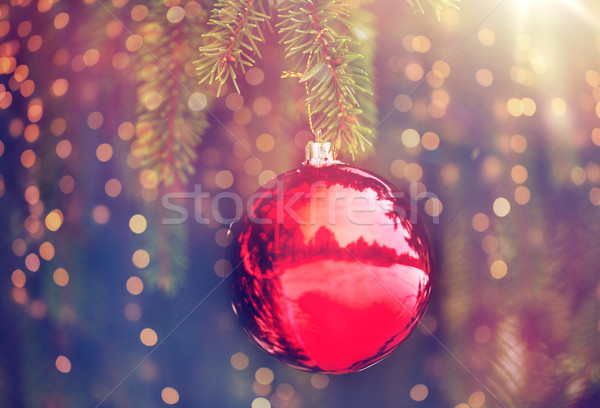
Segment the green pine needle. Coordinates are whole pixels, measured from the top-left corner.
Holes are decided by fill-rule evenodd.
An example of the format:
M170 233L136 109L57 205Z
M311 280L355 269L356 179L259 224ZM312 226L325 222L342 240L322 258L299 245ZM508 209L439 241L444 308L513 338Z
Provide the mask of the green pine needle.
M300 81L307 89L306 103L310 110L311 126L314 132L321 131L324 140L333 142L336 154L342 148L354 156L371 145L377 114L377 110L373 98L373 87L369 77L373 72L373 53L375 32L372 15L363 9L350 13L346 0L282 0L276 5L280 21L276 25L281 36L280 42L285 46L285 59L292 61L291 69L301 74ZM195 62L199 83L218 84L217 96L221 91L222 87L230 78L236 90L240 92L236 79L236 73L239 69L243 73L255 64L255 56L261 58L258 44L264 42L263 25L269 27L271 0L217 0L208 23L213 29L204 35L206 42L200 49L201 57ZM444 6L456 7L457 0L428 0L439 18ZM425 12L420 0L405 0L418 11Z
M292 60L293 68L301 71L300 82L307 85L308 92L306 103L310 107L313 130L322 132L324 141L331 141L337 154L342 148L353 156L370 145L371 128L376 112L368 101L372 96L372 87L365 68L372 69L365 64L362 46L353 35L347 4L341 0L314 1L310 0L283 0L279 6L280 23L276 24L282 37L280 42L284 44L286 57ZM368 110L363 109L362 103L369 106Z
M261 0L219 0L212 11L208 25L214 26L211 31L203 35L207 43L199 48L201 57L195 61L197 74L199 78L199 83L206 82L210 85L216 82L219 86L216 94L219 95L224 84L231 79L238 93L240 92L236 79L235 70L239 68L244 74L246 69L253 66L255 61L252 55L262 58L257 44L264 42L264 35L261 27L269 22L270 16L266 13Z
M439 20L441 17L441 13L444 7L449 7L458 8L458 5L456 3L460 2L460 0L428 0L429 4L433 8L436 15ZM406 0L418 13L424 14L425 12L424 8L420 0Z
M194 55L196 47L194 42L203 32L206 26L191 18L185 18L175 25L168 23L166 19L163 5L160 1L157 6L152 8L146 21L161 27L167 22L167 28L161 34L146 38L134 61L139 73L136 148L140 148L142 168L155 171L160 183L169 185L175 182L187 183L189 176L194 173L194 162L197 158L196 149L209 125L205 109L191 109L189 105L191 91L197 88L195 78L185 70L185 62Z

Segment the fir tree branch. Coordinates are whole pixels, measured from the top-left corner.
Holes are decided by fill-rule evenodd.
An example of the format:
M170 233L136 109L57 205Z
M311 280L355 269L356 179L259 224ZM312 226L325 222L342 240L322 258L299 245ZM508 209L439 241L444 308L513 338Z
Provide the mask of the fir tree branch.
M370 144L366 135L371 134L370 129L360 124L357 117L364 114L357 100L357 94L370 94L369 90L358 83L369 83L367 73L358 65L362 55L353 51L359 44L349 35L351 26L347 4L341 0L326 0L318 2L311 0L285 0L280 4L281 20L277 25L282 36L281 41L285 46L286 57L295 59L296 67L304 66L299 82L306 84L308 94L306 101L314 118L313 132L322 131L324 140L333 142L336 154L343 145L353 156Z
M179 180L183 183L187 182L189 175L194 173L193 163L196 158L196 147L201 143L201 137L209 126L204 107L207 102L204 95L196 94L190 95L190 91L197 88L192 65L188 61L194 53L197 45L193 41L199 37L204 29L197 19L185 16L179 23L173 24L167 21L164 5L160 4L153 8L144 23L138 30L144 39L144 47L140 49L137 61L140 82L138 87L137 138L136 142L142 153L142 166L156 172L160 181L167 185Z
M252 53L261 58L257 43L264 42L264 36L261 28L262 24L267 23L270 18L264 11L261 0L219 0L216 4L208 24L215 26L209 33L202 35L209 40L207 44L198 48L202 56L196 61L199 83L207 82L211 84L216 81L219 85L218 95L222 86L230 77L236 89L240 93L236 78L236 71L238 67L245 73L246 67L252 67L255 62Z
M428 2L433 9L438 19L442 18L441 17L441 13L444 7L449 7L458 8L458 5L456 3L460 2L460 0L428 0ZM424 14L425 12L424 8L420 0L406 0L418 13Z

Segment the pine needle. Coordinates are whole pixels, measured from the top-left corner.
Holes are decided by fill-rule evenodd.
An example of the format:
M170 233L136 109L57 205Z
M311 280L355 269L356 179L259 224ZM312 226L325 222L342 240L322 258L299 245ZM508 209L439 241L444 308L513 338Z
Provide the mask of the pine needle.
M295 69L302 68L300 82L305 84L307 92L306 102L309 113L309 122L313 133L322 132L324 141L331 141L337 154L342 147L353 156L371 144L369 137L371 129L361 124L359 119L366 115L359 103L372 95L369 79L365 70L359 42L354 38L347 4L340 0L333 0L318 2L311 0L283 0L279 6L280 22L276 25L279 29L287 58L291 59ZM373 108L368 110L367 114L374 114ZM366 122L375 122L372 118Z
M235 69L240 69L243 73L255 63L254 55L261 59L258 43L264 42L262 26L268 23L270 16L266 14L261 0L219 0L212 11L208 24L214 26L212 30L202 36L207 40L205 45L199 48L201 56L195 62L200 84L206 82L210 85L216 82L219 84L218 96L223 86L230 78L238 93L240 92L236 79Z
M140 49L134 61L139 73L137 122L136 127L137 138L133 147L134 154L141 158L142 168L153 171L159 182L166 185L179 181L186 183L190 175L194 173L194 162L197 156L196 149L209 125L206 116L206 111L201 105L207 102L204 95L190 95L191 90L198 89L195 79L186 72L185 63L196 52L194 43L204 30L204 24L196 19L186 17L177 24L169 23L166 18L163 3L152 8L144 24L154 28L144 40L144 47Z

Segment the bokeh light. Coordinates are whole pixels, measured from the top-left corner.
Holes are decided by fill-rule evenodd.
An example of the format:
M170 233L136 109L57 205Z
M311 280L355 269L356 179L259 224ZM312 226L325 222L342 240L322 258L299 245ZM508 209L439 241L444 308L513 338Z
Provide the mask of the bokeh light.
M118 196L121 192L122 188L120 181L114 178L108 180L105 184L105 191L108 196L114 198Z
M170 387L165 387L161 392L161 397L164 402L169 405L173 405L179 402L179 393L174 388Z
M55 361L55 365L57 370L62 373L68 373L70 372L72 367L70 361L67 357L63 355L59 355L56 359Z
M55 249L51 242L46 241L41 244L39 249L40 257L43 259L47 261L51 260L54 257L55 253Z
M53 279L56 284L57 285L62 287L66 286L69 282L69 275L67 271L63 268L58 268L54 271L53 275Z
M136 276L132 276L127 280L126 285L127 291L133 295L138 295L143 292L143 288L144 286L142 281L140 278Z
M476 391L471 394L468 399L468 403L471 408L481 408L485 403L485 395L484 393L480 391Z
M15 269L11 275L11 281L15 287L21 288L25 286L26 281L26 277L25 273L21 270L19 269Z
M411 399L418 402L423 401L427 398L429 392L427 386L423 384L418 384L414 386L413 386L410 391L410 395Z
M158 337L156 333L153 329L149 328L145 328L141 331L140 336L140 341L146 346L150 347L156 345L157 341L158 341Z
M510 203L507 199L503 197L499 197L494 201L493 206L493 210L495 214L499 217L505 217L510 211Z
M110 211L107 206L103 205L105 204L101 204L96 206L95 206L93 210L92 211L92 218L96 224L102 225L107 223L110 218Z
M41 264L39 258L36 254L32 253L28 255L27 255L25 259L25 265L28 270L32 272L37 272L39 269Z
M258 383L262 385L267 385L272 383L274 379L274 375L273 371L266 367L262 367L255 371L255 378L257 382Z
M231 356L230 362L231 364L234 369L239 371L244 370L248 367L249 363L249 359L246 354L245 354L241 352L237 352Z
M320 390L325 389L329 384L329 378L327 375L323 374L312 374L310 378L310 382L313 387Z
M150 257L149 252L143 249L138 249L133 253L132 257L132 261L135 266L140 269L144 269L145 268L149 265L150 261Z
M411 148L415 147L419 144L420 140L420 136L416 130L412 129L407 129L402 132L401 137L402 143L407 147Z
M489 217L484 213L478 213L473 216L472 221L472 225L474 230L480 232L486 231L489 227L490 223Z
M130 218L129 222L129 226L132 232L139 234L143 233L146 229L147 227L147 223L146 219L143 215L139 214L135 214Z
M141 308L138 304L134 303L128 303L124 309L124 313L127 319L131 321L137 321L141 318L142 314L142 312Z
M262 397L258 397L253 400L251 404L251 408L271 408L271 403L267 399Z
M234 181L234 177L232 172L228 170L221 170L216 174L215 179L215 183L219 188L224 189L231 187Z
M262 134L257 138L256 143L256 145L259 150L263 152L267 152L271 151L274 147L275 145L275 141L273 137L271 135L267 134Z
M508 271L508 268L505 262L501 260L496 260L491 264L490 268L490 272L493 278L497 279L501 279L505 277Z
M481 325L476 328L474 332L474 338L476 342L480 344L484 344L490 341L491 337L491 332L490 328L486 325Z

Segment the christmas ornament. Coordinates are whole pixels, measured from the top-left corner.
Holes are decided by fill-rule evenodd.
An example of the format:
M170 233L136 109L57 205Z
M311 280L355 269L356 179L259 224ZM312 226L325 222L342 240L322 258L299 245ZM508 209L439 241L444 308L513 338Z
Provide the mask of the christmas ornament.
M244 328L259 347L277 359L293 367L308 371L340 374L361 370L381 360L405 340L416 327L428 304L432 286L432 257L429 240L422 221L408 199L401 196L390 183L369 172L332 160L328 153L329 143L310 143L307 147L307 161L303 167L280 175L252 197L249 212L232 230L235 237L233 282L233 307Z

